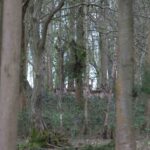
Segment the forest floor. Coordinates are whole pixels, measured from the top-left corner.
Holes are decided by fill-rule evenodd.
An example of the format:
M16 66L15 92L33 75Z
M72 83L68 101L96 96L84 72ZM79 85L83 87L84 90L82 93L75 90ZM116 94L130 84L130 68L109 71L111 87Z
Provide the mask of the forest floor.
M89 150L99 150L99 148L98 148L97 149L93 147L100 147L110 144L108 143L111 143L112 140L108 140L96 139L70 139L69 143L70 142L72 146L72 148L75 150L80 150L84 148L85 147L90 145L90 146L94 148L92 149L86 149ZM137 149L138 150L150 150L150 139L140 139L136 141ZM63 150L60 148L56 148L54 149L48 149L51 150ZM110 148L110 150L112 150L112 148ZM72 149L68 149L68 150L72 150ZM84 150L86 150L85 148ZM109 150L109 147L108 149Z
M73 145L73 147L85 147L87 145L97 146L98 145L106 145L110 143L112 141L110 140L105 140L97 139L93 139L89 138L91 139L78 139L70 140L71 145Z
M95 150L94 146L95 147L101 147L109 144L110 142L111 144L111 140L94 139L89 138L91 139L77 138L79 139L70 139L69 142L71 145L71 147L62 148L58 147L60 148L48 149L49 150ZM90 147L90 148L88 147L89 145ZM98 150L97 148L96 150ZM89 148L86 148L87 147Z
M150 139L148 139L144 138L146 139L138 140L136 141L137 145L137 150L150 150Z
M99 146L108 145L111 141L112 140L108 140L94 139L78 139L74 140L71 142L74 148L75 147L85 147L86 145L90 145L94 147L95 146ZM136 141L137 149L138 150L150 150L150 139L146 139L147 138L143 139L140 139Z
M52 145L54 146L53 148L39 149L42 150L114 150L115 148L114 149L114 144L111 144L114 142L111 140L106 140L90 138L85 139L83 138L80 138L76 139L69 139L69 142L71 146L61 147L56 146ZM140 139L139 138L136 142L137 148L137 150L150 150L150 139L144 138Z

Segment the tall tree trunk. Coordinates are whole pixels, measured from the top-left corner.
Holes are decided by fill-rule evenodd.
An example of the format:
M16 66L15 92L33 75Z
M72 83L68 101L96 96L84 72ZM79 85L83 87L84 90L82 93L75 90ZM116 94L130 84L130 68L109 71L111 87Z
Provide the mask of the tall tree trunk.
M116 82L116 133L116 150L135 150L136 146L134 137L132 119L132 93L133 89L134 73L133 64L134 66L134 60L133 39L133 12L132 8L133 2L132 0L128 0L124 1L125 0L119 0L119 23L118 21L119 27L119 53L118 58L119 56L118 65L118 76Z
M108 54L107 41L105 40L107 40L105 36L106 35L101 35L99 32L100 38L100 46L101 60L101 83L104 87L105 86L107 85L108 77Z
M150 33L149 31L148 40L148 50L146 55L144 69L143 84L142 86L144 87L142 88L144 93L145 93L147 98L146 113L146 128L149 129L150 129Z
M21 45L21 55L20 70L20 109L21 111L24 107L25 108L27 101L26 93L28 96L28 97L32 96L28 93L27 93L26 89L27 77L27 73L26 75L27 71L26 69L27 67L27 50L25 38L26 34L25 36L25 17L28 6L30 0L27 0L24 4L23 2L22 13L22 30Z
M33 118L32 118L34 122L33 121L34 125L33 123L34 128L38 129L39 130L43 130L47 127L46 126L42 118L42 108L43 102L45 91L45 83L43 81L43 77L45 77L45 64L43 63L44 59L44 55L43 53L39 51L36 56L36 64L35 62L36 69L36 73L34 89L32 97L33 109Z
M1 55L2 41L2 18L3 14L2 16L3 10L3 0L0 0L0 68L1 66Z
M44 58L45 52L45 46L47 34L48 25L49 25L53 17L61 8L64 4L64 0L61 0L57 7L53 8L53 9L50 13L41 24L39 20L38 20L41 14L42 5L42 1L41 0L37 0L34 5L35 9L34 8L35 12L34 11L32 15L33 15L33 32L34 44L34 48L35 60L34 58L35 64L35 70L36 72L34 90L33 88L32 103L32 113L33 111L32 117L34 129L35 128L39 130L44 130L46 127L42 117L42 107L44 96L46 89L45 82L44 84L43 80L45 77L45 56ZM41 27L42 28L40 32L40 25Z
M44 84L43 80L45 76L43 76L43 72L44 74L45 72L43 67L45 67L42 60L44 55L43 49L41 49L40 44L40 35L39 31L40 25L39 21L36 19L34 20L32 20L32 32L34 41L33 46L33 60L35 75L34 82L34 86L31 100L32 104L31 107L32 105L31 111L32 109L32 115L31 117L33 128L40 130L44 130L45 129L45 125L42 119L41 110L42 112L42 103L44 92ZM32 4L31 4L35 11L35 12L32 13L34 14L30 14L34 17L36 17L38 18L40 14L42 5L42 1L39 1L39 0L35 2L35 4L31 1Z
M58 43L57 51L58 57L57 62L58 60L57 64L58 62L58 85L59 89L58 98L58 105L59 111L60 115L59 113L60 123L60 128L63 129L63 114L62 109L63 111L62 104L62 98L64 90L65 85L64 84L64 51L63 49L61 37L62 37L62 24L60 19L59 28ZM59 14L60 14L61 17L62 12L61 14L61 10Z
M72 8L71 10L70 8L69 23L69 31L71 32L68 32L72 34L69 35L69 42L71 43L75 38L75 31L74 33L75 29L75 12L76 12L74 8ZM71 71L71 74L69 70L68 72L68 89L72 91L73 89L74 91L74 77ZM74 56L73 51L74 51L72 46L70 43L69 49L69 53L68 51L69 55L69 63L73 63ZM76 3L74 1L70 1L69 4L70 7Z
M83 106L84 102L83 91L83 77L85 74L86 62L86 58L85 43L84 44L85 39L84 22L84 7L85 6L81 5L78 10L77 28L77 41L76 39L77 47L77 54L76 52L77 61L76 59L78 66L77 65L78 69L78 72L76 74L76 80L75 78L76 86L76 99L80 106ZM84 1L85 0L82 0L82 4Z
M84 132L85 136L87 134L89 130L88 129L88 93L90 90L89 87L89 72L90 74L89 62L88 47L88 7L86 6L84 6L84 33L85 31L84 37L84 41L83 41L85 46L86 52L86 58L85 62L86 66L85 75L85 79L86 83L84 88L84 92L87 92L87 93L85 93L84 98ZM88 3L88 0L85 0L86 3ZM85 91L85 87L87 90Z
M107 101L107 105L104 122L103 134L103 138L105 139L110 138L110 134L109 121L110 104L111 104L112 97L109 78L110 74L109 69L110 62L109 64L108 58L110 54L109 55L108 38L110 38L106 36L109 36L105 33L100 33L99 31L99 43L101 63L100 69L101 85L104 89L105 95L105 100ZM107 9L103 9L102 12L103 18L101 21L100 14L99 15L99 20L100 27L106 31L108 30L108 25L106 17L108 13L108 11ZM101 1L100 4L105 6L103 7L109 7L109 3L108 0L104 0L106 1Z
M20 65L19 67L20 62L20 58L21 38L21 10L22 6L20 0L5 0L3 4L3 22L2 29L3 27L2 34L2 45L1 62L1 66L0 87L0 121L1 119L0 126L0 150L14 150L16 149L17 127L17 117L19 93L19 81Z
M53 80L52 67L53 67L52 62L52 45L50 44L52 39L50 36L50 40L47 40L47 48L46 46L47 50L46 49L47 57L47 85L48 91L52 92L53 88ZM53 31L52 25L49 25L49 33L50 35Z

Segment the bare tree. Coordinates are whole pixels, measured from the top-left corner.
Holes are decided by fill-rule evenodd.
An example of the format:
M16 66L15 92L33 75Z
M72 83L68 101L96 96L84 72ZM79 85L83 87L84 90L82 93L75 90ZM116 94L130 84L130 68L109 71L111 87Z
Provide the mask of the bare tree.
M3 11L3 0L0 0L0 49L1 49L1 45L2 45L2 11ZM0 61L1 61L1 54L0 54ZM0 52L1 53L1 52Z
M83 84L83 77L85 74L85 70L84 70L86 66L86 55L85 38L84 21L85 14L84 13L84 7L85 6L81 5L78 9L77 27L77 32L76 30L77 38L76 43L77 43L76 47L76 51L75 55L76 59L75 74L76 74L75 76L76 88L76 99L79 103L80 106L83 106L84 102L83 91L84 82ZM82 0L82 3L86 2L83 0Z
M42 101L44 96L45 88L46 90L45 82L43 82L43 80L45 77L45 54L45 45L46 41L47 33L48 26L52 20L53 16L61 9L64 4L64 1L66 0L61 0L59 4L55 7L49 13L42 21L42 24L40 18L42 17L41 12L42 8L42 4L43 4L41 0L39 0L35 2L35 5L33 2L32 8L33 6L34 10L32 13L32 25L33 27L32 32L34 40L33 47L33 53L36 55L34 56L35 72L36 74L34 83L35 83L32 96L32 100L31 100L33 105L32 108L34 124L35 128L42 130L44 130L46 126L42 119L41 111L42 107ZM41 25L41 29L40 27Z
M17 116L19 93L19 81L20 65L19 67L20 62L20 58L21 38L21 1L19 0L5 0L3 4L3 11L2 40L1 61L1 66L0 87L0 138L0 150L14 150L16 149L17 121Z
M134 59L133 40L133 13L132 6L133 2L132 0L128 0L124 1L125 0L119 0L119 18L118 22L119 28L119 41L118 64L118 75L116 83L116 121L117 119L116 126L116 150L135 150L136 148L133 130L132 117L132 98L133 100L132 93L133 89L134 73L133 67L134 63Z

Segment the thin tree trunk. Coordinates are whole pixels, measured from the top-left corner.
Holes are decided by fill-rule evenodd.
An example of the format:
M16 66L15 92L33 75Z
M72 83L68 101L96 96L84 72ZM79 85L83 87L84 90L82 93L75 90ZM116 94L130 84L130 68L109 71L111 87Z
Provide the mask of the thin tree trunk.
M105 116L104 126L103 133L103 138L105 139L110 138L109 123L109 117L110 105L112 98L110 92L112 90L108 89L110 88L109 76L110 76L108 69L109 71L109 65L110 65L108 61L109 47L108 48L107 34L105 33L100 33L99 31L99 40L100 56L101 60L100 69L101 85L104 89L105 97L106 102L107 100L107 106ZM102 22L99 15L99 18L100 22L99 22L101 29L102 27L105 31L106 30L108 29L108 25L107 21L106 16L109 10L105 9L103 11L102 9L103 18ZM109 7L109 3L108 0L104 0L106 1L100 2L105 8L106 6Z
M48 85L47 86L49 91L52 91L53 90L53 86L52 73L52 63L50 53L48 50L47 54L48 52L47 57L47 81Z
M26 107L27 101L26 93L28 95L28 99L30 97L30 95L29 97L30 93L27 93L26 89L25 85L26 87L27 79L27 50L25 38L26 34L25 36L25 17L28 6L30 0L28 0L23 4L22 13L22 30L21 45L21 55L20 70L20 110L22 110Z
M69 30L71 34L69 36L69 42L71 43L75 38L75 31L74 33L75 29L75 13L76 13L74 8L73 8L71 9L70 10L69 25L70 25L69 28ZM69 71L68 78L68 89L71 91L75 89L74 84L74 77L71 72L71 75ZM73 51L74 51L72 46L70 43L69 49L69 53L68 51L69 55L69 63L73 63L74 56ZM75 3L74 1L70 1L69 4L69 6L71 6L75 4Z
M107 40L105 37L105 35L101 35L99 32L100 38L100 44L101 58L101 83L103 86L107 86L108 76L108 51L107 44L106 40Z
M84 8L84 33L85 31L84 38L84 42L83 40L86 50L86 63L85 61L86 65L85 75L85 79L86 85L85 83L84 92L86 87L87 91L87 92L84 96L84 133L85 135L88 134L89 130L88 123L89 123L88 118L88 114L89 116L88 111L88 93L90 89L89 88L89 74L90 70L89 65L89 57L87 49L88 51L88 16L87 18L88 14L88 9L85 5ZM88 3L88 0L85 0L86 3Z
M58 99L59 98L58 102L60 117L59 115L60 121L60 127L62 131L63 128L63 113L62 109L63 111L62 104L62 98L64 90L65 85L64 84L64 52L61 39L62 35L62 30L61 32L62 28L62 24L60 19L59 28L58 43L57 51L58 55L58 81L59 85L58 83L59 90L59 94L58 97L59 95ZM61 10L59 14L60 14L61 17Z
M132 119L132 96L134 77L134 71L133 67L134 63L134 59L133 40L133 14L132 7L133 1L131 0L119 0L119 49L119 53L118 58L119 56L118 65L118 76L116 82L116 150L135 150L136 146L134 137Z
M77 55L77 63L80 63L81 66L77 66L79 70L76 74L77 74L75 81L76 85L76 99L80 106L82 107L84 105L83 88L83 77L85 74L85 70L84 70L86 66L86 58L85 43L84 44L85 39L84 22L84 6L80 6L78 12L77 29L77 42L76 40L78 51L76 55ZM81 1L84 2L84 0ZM85 57L84 55L85 53Z
M0 68L1 66L1 55L2 41L2 20L3 6L3 0L0 0Z
M20 62L20 58L21 38L21 8L22 8L20 0L5 0L3 4L3 22L2 29L3 27L2 34L2 45L1 62L1 66L0 87L0 121L1 119L0 126L0 150L14 150L16 149L17 127L17 117L19 93L19 81L20 65L19 67Z

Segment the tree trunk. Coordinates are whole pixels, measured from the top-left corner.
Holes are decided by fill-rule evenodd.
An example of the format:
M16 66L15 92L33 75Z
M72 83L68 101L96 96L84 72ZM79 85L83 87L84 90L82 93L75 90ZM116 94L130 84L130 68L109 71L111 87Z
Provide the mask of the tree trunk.
M42 118L42 108L44 96L45 90L45 83L43 81L43 77L45 77L45 66L43 62L44 58L44 57L43 53L40 53L40 50L39 52L36 56L36 66L35 64L36 68L36 75L35 80L34 84L35 82L32 98L32 109L33 115L32 113L33 117L32 115L33 122L33 126L34 128L42 131L43 130L47 127L46 126Z
M33 37L32 38L34 39L33 46L33 54L34 54L33 58L34 62L33 60L35 74L34 85L33 91L31 99L31 104L32 102L31 108L32 112L31 116L32 124L33 128L34 128L40 131L45 129L45 125L42 119L42 103L44 95L44 84L43 80L45 77L44 75L45 71L44 69L45 65L43 61L44 61L44 53L42 48L41 50L40 43L40 34L39 32L40 24L37 19L33 19L31 23L32 23L32 33ZM35 2L35 5L33 2L31 7L34 7L35 12L32 13L34 14L30 14L34 17L36 17L40 16L41 9L42 5L42 1L39 1L39 0Z
M144 69L143 84L142 86L144 87L142 88L144 93L148 96L146 96L147 98L146 113L146 128L149 129L150 129L150 34L149 32L148 39L148 50L146 54Z
M70 9L69 24L69 30L71 34L69 36L69 42L71 43L75 38L75 31L74 33L75 29L75 14L76 12L74 8L73 8L71 9ZM74 77L72 73L72 71L71 73L69 69L68 74L68 88L71 92L72 91L75 89L74 84ZM73 51L74 51L72 46L70 43L69 49L69 53L68 51L69 55L69 63L73 63L74 56ZM70 1L69 4L70 7L76 3L74 1Z
M46 71L45 66L45 47L47 32L48 26L50 23L53 17L61 8L64 4L64 0L61 0L57 7L53 8L53 9L47 17L43 21L41 25L40 21L37 19L41 17L42 2L43 1L39 0L37 1L36 1L33 7L34 7L35 12L33 12L33 18L32 23L33 27L32 32L34 40L34 44L33 48L35 56L34 55L35 67L35 73L36 71L34 90L33 88L32 103L32 115L33 127L37 129L38 130L44 130L46 127L42 117L42 106L45 93L46 89L46 86L44 82L43 83L43 79L45 79L45 75ZM40 30L40 25L42 29Z
M108 77L108 50L106 42L107 43L106 41L107 39L106 40L105 35L101 35L99 32L100 38L100 44L101 58L101 83L104 87L105 86L107 85Z
M84 40L85 42L85 38L84 23L84 6L81 5L78 10L77 28L77 42L76 40L77 46L77 51L76 55L77 59L76 62L78 66L77 65L78 69L78 72L76 72L76 77L75 81L76 85L76 99L80 106L83 106L84 105L83 88L83 78L85 74L86 62L86 57L85 44ZM84 0L81 1L84 2Z
M64 90L65 85L64 84L64 51L63 49L61 37L62 37L62 25L61 20L59 24L59 29L58 42L57 53L58 57L57 62L58 60L57 64L58 62L58 88L59 86L58 101L59 114L60 122L60 127L62 131L63 128L63 113L62 109L63 111L62 104L62 98ZM60 14L61 17L62 12L61 14L61 10L59 14Z
M86 66L85 75L85 80L86 84L84 86L84 92L86 92L84 96L84 133L85 135L88 134L89 130L88 124L89 126L89 121L88 121L89 119L88 114L89 116L88 112L89 114L88 109L88 98L89 100L88 94L89 96L88 92L90 91L89 87L90 89L89 84L89 77L90 73L89 62L88 47L88 7L84 6L84 33L85 31L84 37L84 41L83 41L85 46L86 52L86 58L85 62ZM88 3L88 0L85 0L86 3ZM85 90L86 89L88 90Z
M3 6L3 0L0 0L0 64L1 62L1 55L2 41L2 20ZM1 63L0 66L1 68Z
M20 58L21 38L21 11L22 5L20 0L5 0L3 4L3 22L2 29L3 27L2 34L2 45L1 62L1 66L0 87L0 118L1 122L0 123L0 150L14 150L16 149L17 127L17 117L19 93L19 81L20 65L19 67L20 62Z
M26 11L28 7L29 1L31 0L27 0L24 4L22 10L22 30L21 45L21 55L20 70L20 110L22 110L26 107L27 101L27 99L26 94L31 96L30 93L27 93L26 89L25 85L26 87L27 79L27 50L25 38L26 34L25 36L25 19ZM29 99L29 96L28 97Z
M134 60L133 39L133 18L132 5L133 1L132 0L128 0L124 1L125 0L119 0L119 23L118 21L119 27L119 52L118 59L119 57L118 64L118 76L116 82L116 150L135 150L136 146L134 137L132 119L132 93L133 89L134 73L133 64L134 66Z
M53 88L53 84L52 75L53 77L52 72L52 63L50 53L50 51L47 51L47 84L48 90L52 92Z
M108 38L106 33L101 33L99 30L99 37L100 59L101 59L100 64L99 70L100 74L101 82L101 86L99 86L104 88L105 98L106 102L107 100L107 105L104 122L103 137L105 139L110 138L109 123L109 118L110 106L112 98L111 93L111 89L109 79L110 74L109 71L109 67L110 63L108 61L109 50L108 43ZM106 17L108 13L108 11L107 9L103 9L101 13L102 13L103 17L103 19L100 18L101 17L99 13L99 21L100 27L107 31L109 25L108 25ZM105 7L109 7L109 3L108 0L106 0L99 3Z
M53 90L53 79L52 66L53 68L52 61L52 47L51 43L50 45L51 41L49 41L53 39L51 37L50 40L47 40L47 48L46 52L47 54L47 85L48 91L52 92ZM51 34L53 30L52 25L49 25L49 34Z

